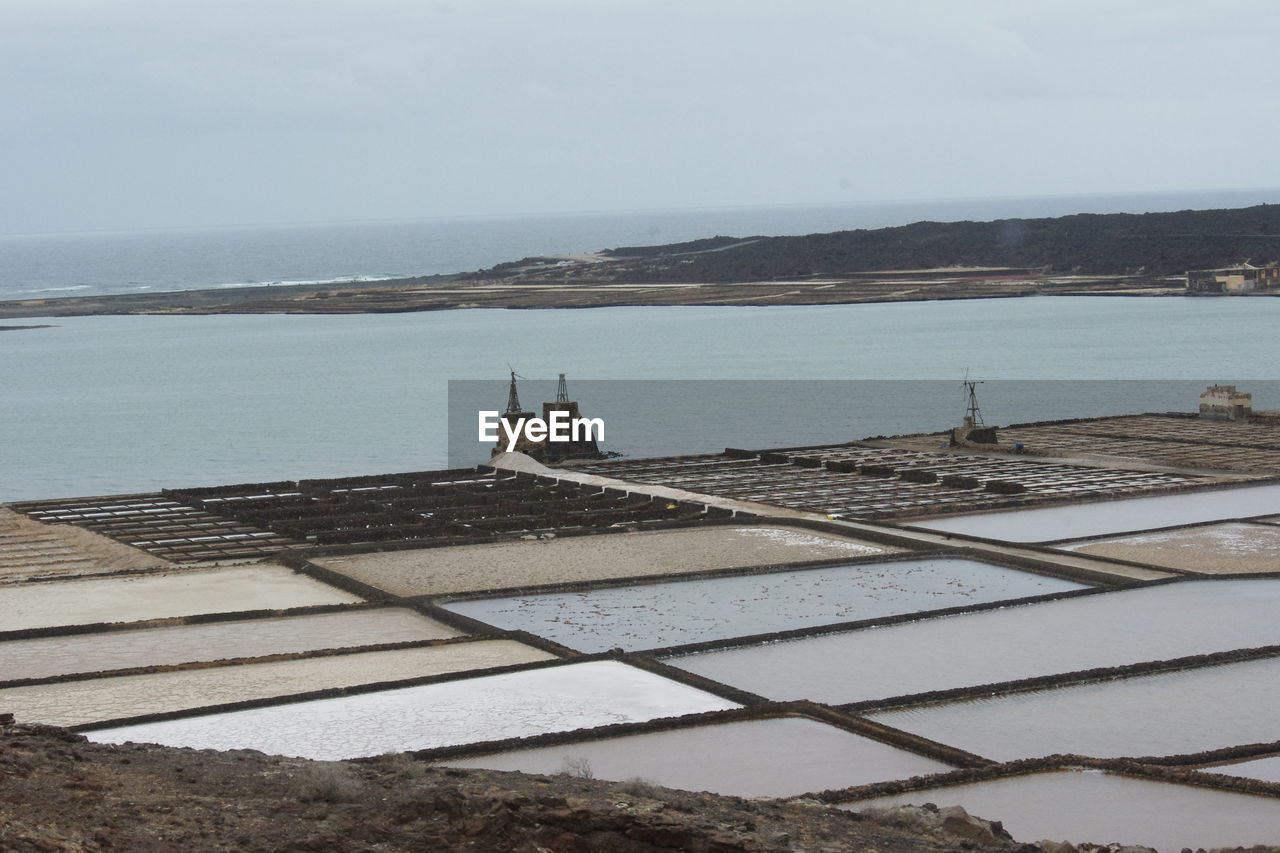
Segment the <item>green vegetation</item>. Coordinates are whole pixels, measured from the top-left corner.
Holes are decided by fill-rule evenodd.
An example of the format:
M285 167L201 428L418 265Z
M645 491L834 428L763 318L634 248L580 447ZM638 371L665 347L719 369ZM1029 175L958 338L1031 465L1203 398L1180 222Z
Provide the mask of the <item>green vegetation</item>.
M621 282L697 281L704 282L750 281L883 270L928 269L953 266L1043 268L1053 273L1167 275L1249 261L1260 266L1280 259L1280 204L1239 209L1137 214L1080 214L1054 218L1001 220L990 222L921 222L901 227L788 237L716 238L658 247L625 247L611 250L610 279Z

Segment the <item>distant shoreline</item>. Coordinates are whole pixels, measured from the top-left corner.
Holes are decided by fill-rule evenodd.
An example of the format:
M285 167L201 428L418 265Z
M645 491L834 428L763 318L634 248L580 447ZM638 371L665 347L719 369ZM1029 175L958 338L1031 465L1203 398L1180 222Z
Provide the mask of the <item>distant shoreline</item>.
M1266 266L1280 254L1280 204L1249 208L1150 214L1106 214L975 222L919 222L906 226L783 237L714 237L656 246L633 246L583 254L527 257L475 272L407 278L30 299L0 302L0 318L112 315L307 314L399 313L472 308L538 309L641 306L755 306L851 304L1036 296L1185 296L1187 270L1220 269L1253 257Z
M448 280L392 282L358 286L304 285L286 287L257 287L21 300L0 302L0 319L114 315L347 314L395 313L476 308L531 309L625 307L827 305L1022 297L1038 295L1077 296L1183 296L1182 286L1172 287L1165 282L1104 277L1086 280L957 278L952 274L907 286L899 279L870 276L841 281L662 284L658 285L579 282L568 284L533 284L507 279ZM7 326L0 329L39 328L34 326Z

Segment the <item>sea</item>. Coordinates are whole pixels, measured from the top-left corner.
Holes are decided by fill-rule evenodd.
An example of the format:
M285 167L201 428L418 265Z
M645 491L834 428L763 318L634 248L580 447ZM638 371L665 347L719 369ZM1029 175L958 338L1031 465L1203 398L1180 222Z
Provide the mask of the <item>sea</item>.
M509 372L516 371L526 409L551 398L560 372L586 414L606 421L605 448L634 457L824 443L948 428L964 413L963 379L974 380L988 424L1143 411L1192 411L1204 384L1226 381L1254 393L1257 408L1280 408L1280 300L1265 298L1032 297L1013 299L833 306L604 308L572 310L462 310L386 315L322 316L87 317L0 321L0 325L48 325L0 333L0 501L130 493L181 487L433 469L484 461L473 433L478 410L506 406ZM806 233L918 221L1236 206L1278 200L1280 191L1166 196L1022 199L837 207L789 207L508 218L0 237L0 298L183 289L456 272L534 254L567 253L725 235Z

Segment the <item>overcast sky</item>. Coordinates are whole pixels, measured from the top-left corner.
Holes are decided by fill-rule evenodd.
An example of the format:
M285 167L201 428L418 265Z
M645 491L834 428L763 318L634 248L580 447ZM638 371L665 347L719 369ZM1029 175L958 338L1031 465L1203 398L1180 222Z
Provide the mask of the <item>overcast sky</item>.
M0 0L0 233L496 214L1279 186L1280 4L1268 0L599 0Z

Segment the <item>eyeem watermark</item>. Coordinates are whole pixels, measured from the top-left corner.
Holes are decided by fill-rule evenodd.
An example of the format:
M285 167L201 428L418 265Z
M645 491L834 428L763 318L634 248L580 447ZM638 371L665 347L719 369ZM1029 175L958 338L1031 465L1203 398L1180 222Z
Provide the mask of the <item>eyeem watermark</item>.
M513 451L523 437L526 442L537 444L547 442L568 443L573 442L604 441L604 422L602 418L572 417L568 410L552 410L547 420L534 416L517 419L503 418L498 410L480 410L478 414L478 441L485 443L500 443L499 430L505 436L507 452Z

